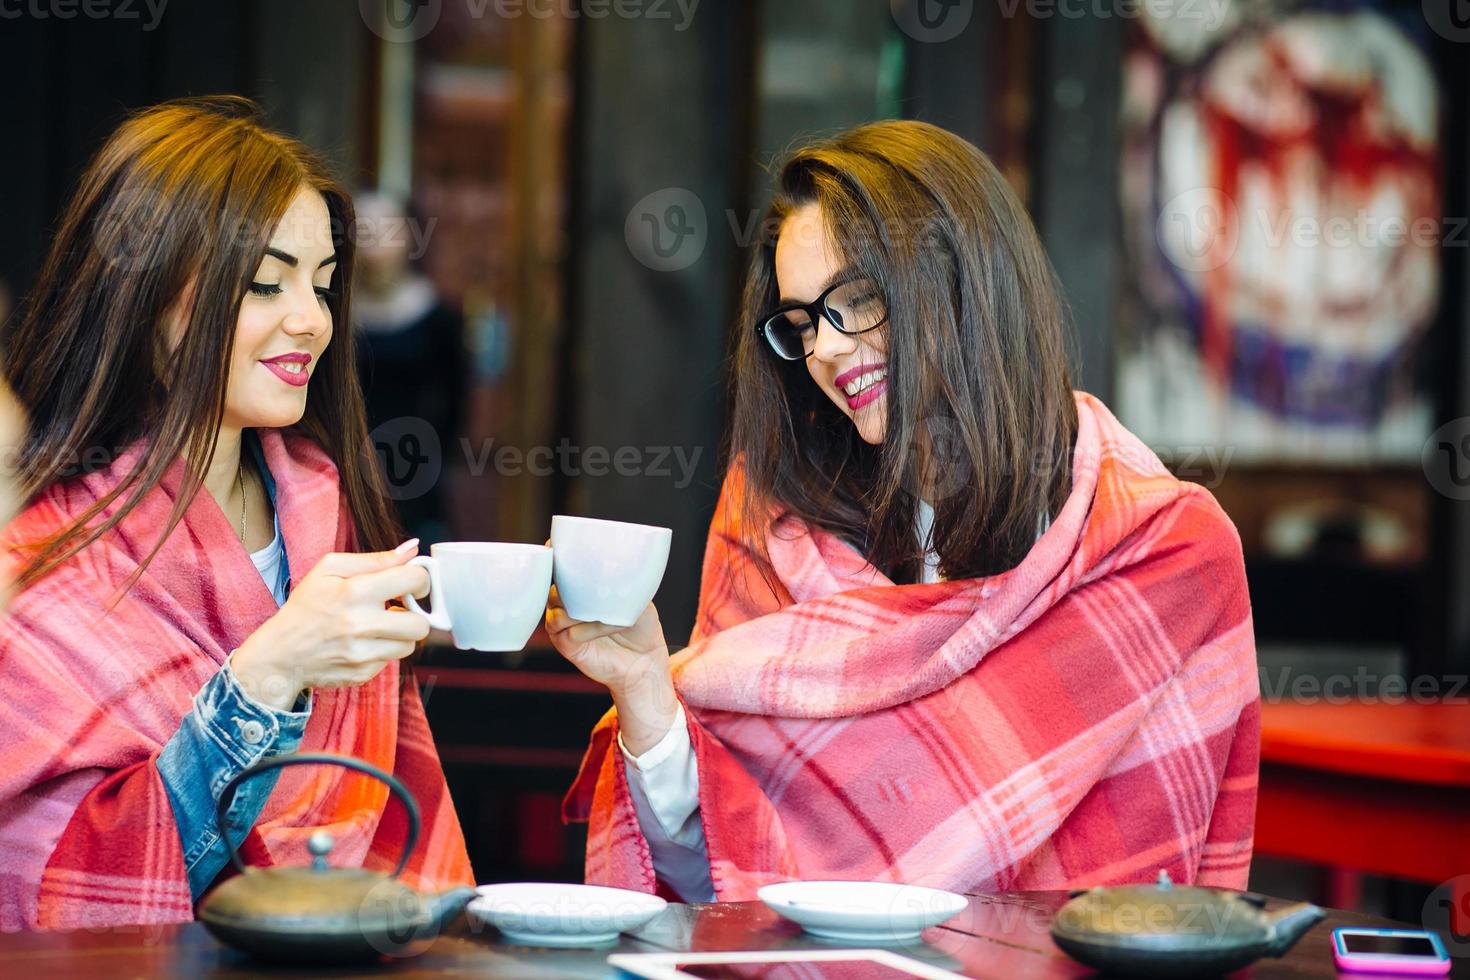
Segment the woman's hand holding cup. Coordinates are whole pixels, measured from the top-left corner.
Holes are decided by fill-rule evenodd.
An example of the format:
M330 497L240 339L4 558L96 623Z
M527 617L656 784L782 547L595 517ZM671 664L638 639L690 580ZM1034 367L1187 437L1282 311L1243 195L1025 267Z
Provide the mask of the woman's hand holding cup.
M567 611L555 585L549 591L545 621L548 636L554 648L589 678L608 687L618 711L621 737L629 752L637 756L656 745L669 730L677 714L678 705L671 676L668 650L656 607L649 601L631 627L574 619Z
M427 596L430 577L424 568L407 563L417 554L416 538L389 552L328 554L307 574L278 611L243 642L230 658L231 668L247 694L259 702L281 711L290 710L303 688L359 686L373 679L389 663L409 655L431 630L426 616L402 609L387 609L388 602L404 595Z
M621 737L628 751L638 756L661 741L679 712L662 628L653 601L667 564L672 533L669 528L555 514L551 530L555 586L550 590L546 616L547 633L556 649L587 676L608 687L618 711Z

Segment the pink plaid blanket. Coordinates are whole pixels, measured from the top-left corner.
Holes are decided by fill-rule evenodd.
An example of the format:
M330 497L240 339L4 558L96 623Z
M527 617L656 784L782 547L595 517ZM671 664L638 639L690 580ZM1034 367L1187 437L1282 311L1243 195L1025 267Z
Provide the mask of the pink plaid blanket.
M114 609L106 605L153 545L179 490L184 464L179 460L160 485L113 531L14 600L0 631L0 889L0 930L188 921L194 912L180 842L156 760L200 689L218 670L228 653L277 610L273 597L214 501L202 490L142 577ZM299 751L332 751L362 758L404 780L422 808L425 832L404 875L411 884L432 887L473 883L465 846L415 685L393 664L362 687L317 691ZM326 828L334 838L333 862L391 871L406 832L400 808L383 785L336 768L304 767L284 769L243 849L250 864L309 864L305 843L314 829ZM329 551L353 550L353 529L332 461L310 440L263 429L262 446L277 487L277 508L295 584ZM5 530L7 541L34 541L53 533L106 491L137 459L137 449L123 453L110 468L49 489Z
M1048 889L1151 880L1164 868L1178 881L1244 888L1251 855L1258 764L1259 698L1251 619L1238 535L1207 490L1172 478L1154 454L1093 398L1081 394L1072 491L1061 512L1020 566L989 578L897 587L837 537L786 526L766 535L779 593L765 584L739 535L740 470L727 477L708 540L695 635L673 665L700 774L700 802L715 889L720 900L749 900L762 884L796 878L880 879L968 891ZM563 809L567 820L590 820L586 876L590 882L654 891L658 886L616 745L616 714L601 721Z

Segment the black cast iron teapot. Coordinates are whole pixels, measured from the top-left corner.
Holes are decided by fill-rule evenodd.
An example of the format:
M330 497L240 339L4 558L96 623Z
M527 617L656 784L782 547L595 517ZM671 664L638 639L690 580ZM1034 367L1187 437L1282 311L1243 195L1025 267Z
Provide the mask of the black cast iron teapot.
M465 886L437 895L422 895L396 879L406 865L421 830L417 803L399 780L358 759L323 752L278 756L258 763L231 779L220 793L216 811L217 827L226 828L226 813L240 783L274 769L301 764L331 764L362 772L385 783L405 808L408 830L402 854L392 876L357 868L330 868L326 860L334 841L323 831L311 836L307 846L314 859L311 867L245 867L229 835L225 834L232 861L241 873L221 883L203 898L197 916L217 939L258 959L297 964L362 962L384 956L408 956L420 951L477 893Z
M1153 978L1208 977L1228 973L1265 956L1279 957L1326 914L1320 907L1300 902L1269 913L1264 910L1264 898L1251 894L1191 886L1174 886L1166 871L1160 871L1158 884L1094 888L1079 892L1055 914L1051 935L1059 947L1075 959L1104 973Z

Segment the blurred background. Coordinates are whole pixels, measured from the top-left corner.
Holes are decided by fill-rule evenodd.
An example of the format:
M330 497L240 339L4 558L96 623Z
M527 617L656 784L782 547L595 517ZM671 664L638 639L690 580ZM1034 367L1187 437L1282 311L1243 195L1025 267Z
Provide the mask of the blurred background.
M1239 526L1247 558L1267 706L1255 888L1419 920L1451 889L1470 895L1465 819L1470 798L1470 349L1466 302L1470 14L1461 2L1375 0L468 0L6 0L0 4L0 130L10 134L0 160L0 317L28 290L58 211L90 154L126 111L178 95L232 92L259 99L275 125L326 153L370 217L354 304L375 443L410 530L424 537L543 541L557 511L672 526L674 549L658 604L672 644L689 636L704 539L720 476L725 367L744 259L769 194L769 167L792 142L880 117L919 118L950 128L988 152L1027 203L1065 286L1076 322L1078 386L1099 395L1183 477L1209 486ZM469 655L435 646L418 669L480 880L580 878L582 839L559 821L559 803L606 697L536 642L523 655Z

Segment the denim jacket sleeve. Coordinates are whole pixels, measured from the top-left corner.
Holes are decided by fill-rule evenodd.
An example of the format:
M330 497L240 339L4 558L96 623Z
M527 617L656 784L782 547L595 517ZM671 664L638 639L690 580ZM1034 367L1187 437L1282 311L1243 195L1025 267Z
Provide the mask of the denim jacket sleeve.
M293 752L299 746L311 709L310 695L302 695L291 712L280 712L252 700L239 685L228 663L201 688L178 730L161 751L157 765L172 806L193 898L197 901L230 859L214 817L220 792L228 780L255 763L271 756ZM231 840L238 845L252 828L279 776L279 769L241 784L227 813Z

